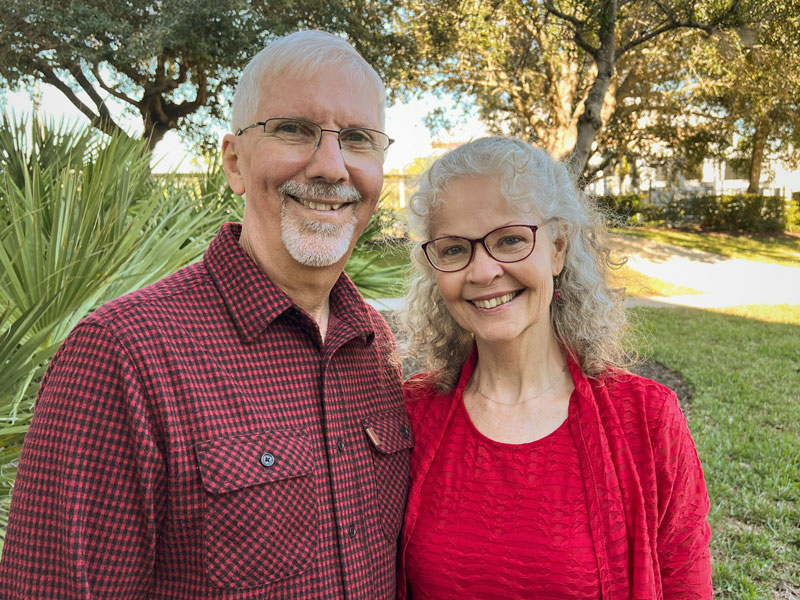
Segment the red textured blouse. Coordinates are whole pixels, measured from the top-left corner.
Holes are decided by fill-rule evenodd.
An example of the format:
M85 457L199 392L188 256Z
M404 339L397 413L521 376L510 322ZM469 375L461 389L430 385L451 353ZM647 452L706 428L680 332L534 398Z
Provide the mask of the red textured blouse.
M623 372L610 372L589 380L574 361L567 358L575 389L570 399L567 428L577 450L582 483L603 600L709 600L712 596L709 548L710 531L707 521L709 502L701 467L684 417L673 391L653 381ZM454 389L446 394L438 391L424 374L405 383L406 406L416 438L411 457L411 480L399 552L398 600L410 597L410 547L423 512L423 491L445 443L447 430L457 413L466 386L478 360L476 351L471 354Z
M523 444L506 444L489 439L475 428L462 402L458 404L421 491L419 515L407 549L407 569L410 592L414 600L441 600L449 598L514 599L598 599L600 595L599 573L589 526L589 519L578 454L566 421L555 431L542 439Z

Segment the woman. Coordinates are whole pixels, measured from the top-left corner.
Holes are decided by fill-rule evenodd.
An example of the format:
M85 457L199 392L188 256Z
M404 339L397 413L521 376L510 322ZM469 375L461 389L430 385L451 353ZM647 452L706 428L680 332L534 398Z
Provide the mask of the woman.
M407 407L415 433L411 485L401 544L400 598L474 598L685 599L711 597L707 492L696 451L674 393L664 386L624 371L631 362L622 345L625 317L622 293L607 284L609 257L602 217L576 188L562 164L515 138L476 139L439 159L428 169L411 201L412 226L424 241L412 253L419 272L407 299L406 319L411 355L427 359L429 371L406 382Z

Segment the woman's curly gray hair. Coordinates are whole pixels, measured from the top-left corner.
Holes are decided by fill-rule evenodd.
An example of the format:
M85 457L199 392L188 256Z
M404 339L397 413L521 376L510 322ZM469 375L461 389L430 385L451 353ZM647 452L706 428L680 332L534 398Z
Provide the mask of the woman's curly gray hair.
M610 368L631 366L634 358L625 348L626 315L623 304L624 291L609 286L607 269L620 263L612 262L606 231L606 219L587 195L577 188L565 166L544 152L516 138L506 137L486 137L462 145L436 160L422 176L417 189L410 199L411 231L422 241L432 238L431 222L450 181L457 178L489 176L499 177L502 192L511 207L523 215L534 211L544 220L554 218L548 226L553 241L560 237L566 241L565 267L556 279L561 298L551 301L551 323L555 334L564 347L578 362L587 376L596 377ZM412 281L400 319L406 331L405 354L425 363L441 389L448 390L454 385L473 344L472 334L459 326L448 311L436 285L434 269L427 263L419 241L412 250L412 260L416 273Z

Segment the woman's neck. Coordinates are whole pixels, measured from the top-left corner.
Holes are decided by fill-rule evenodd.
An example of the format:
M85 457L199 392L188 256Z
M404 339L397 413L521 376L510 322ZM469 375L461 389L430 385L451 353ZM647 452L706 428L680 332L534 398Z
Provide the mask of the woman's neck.
M550 331L547 339L533 345L527 344L525 348L518 340L508 343L494 344L477 341L478 353L478 362L471 378L471 384L476 392L503 403L510 403L545 393L559 377L563 377L566 364L566 358L563 350L554 333Z

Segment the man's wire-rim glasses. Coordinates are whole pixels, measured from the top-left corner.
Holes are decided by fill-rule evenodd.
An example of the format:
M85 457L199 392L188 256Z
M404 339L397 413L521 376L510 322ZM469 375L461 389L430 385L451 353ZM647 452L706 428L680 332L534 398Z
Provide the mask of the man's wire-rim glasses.
M277 117L253 123L237 131L238 137L251 128L262 127L265 135L275 138L287 144L310 145L315 149L319 146L323 132L329 132L337 135L338 143L341 150L358 154L370 153L379 154L385 152L394 141L385 133L378 130L362 127L347 127L339 130L325 129L315 123L302 119Z
M434 269L443 272L455 272L465 269L471 262L475 254L474 250L475 244L480 243L491 258L501 263L513 263L521 261L530 256L535 247L537 230L554 219L550 218L538 225L529 225L523 224L509 225L494 229L482 237L473 239L459 236L443 236L423 243L421 247L428 261Z

